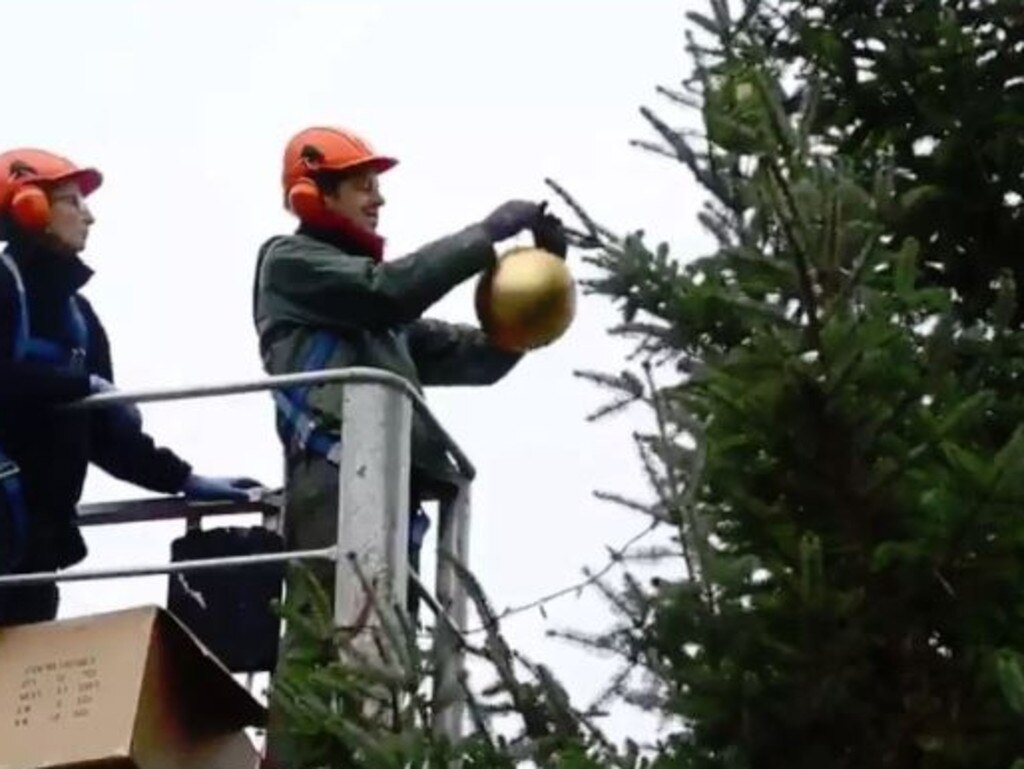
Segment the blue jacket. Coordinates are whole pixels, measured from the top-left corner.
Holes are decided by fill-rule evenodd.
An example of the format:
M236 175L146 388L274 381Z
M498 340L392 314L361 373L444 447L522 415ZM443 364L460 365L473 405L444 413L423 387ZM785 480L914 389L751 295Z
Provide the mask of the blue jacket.
M69 566L85 558L86 548L76 522L76 508L82 492L88 465L91 461L115 477L161 493L180 492L191 467L169 450L157 447L152 439L130 420L118 419L112 410L66 413L54 408L90 394L89 374L95 374L113 382L111 358L107 336L91 305L78 294L93 272L79 259L12 242L6 249L16 263L24 284L31 336L64 344L70 341L66 310L70 296L76 295L88 338L83 371L73 371L30 360L15 360L14 351L20 312L17 285L11 272L0 265L0 447L21 468L22 486L29 516L29 554L19 571L47 570Z

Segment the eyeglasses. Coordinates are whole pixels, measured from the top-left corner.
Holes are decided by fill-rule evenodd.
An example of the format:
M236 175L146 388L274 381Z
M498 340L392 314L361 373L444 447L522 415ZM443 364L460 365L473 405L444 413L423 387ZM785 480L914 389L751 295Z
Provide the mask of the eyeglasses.
M51 204L64 203L68 204L76 210L81 211L85 210L86 205L84 197L79 194L65 193L66 194L55 195L51 197Z

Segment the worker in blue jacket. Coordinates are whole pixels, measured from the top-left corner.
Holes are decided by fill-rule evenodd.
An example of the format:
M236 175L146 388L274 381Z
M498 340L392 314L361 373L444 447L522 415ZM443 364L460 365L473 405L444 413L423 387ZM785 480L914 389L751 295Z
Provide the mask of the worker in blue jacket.
M21 149L0 154L0 240L7 244L0 256L0 574L60 570L83 560L87 552L75 516L90 461L118 478L154 491L200 499L246 499L260 484L246 478L212 478L194 474L188 464L171 451L157 446L143 430L138 408L128 404L87 411L67 411L58 407L89 395L114 390L110 348L102 325L89 302L79 294L93 273L80 257L94 220L84 200L102 183L100 173L43 150ZM0 587L0 626L50 620L57 615L59 593L55 583Z

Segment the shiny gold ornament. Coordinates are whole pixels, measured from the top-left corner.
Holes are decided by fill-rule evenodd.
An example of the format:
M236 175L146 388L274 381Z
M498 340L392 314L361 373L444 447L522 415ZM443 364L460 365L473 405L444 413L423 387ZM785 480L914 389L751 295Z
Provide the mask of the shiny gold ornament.
M498 258L496 265L482 275L476 287L475 302L476 312L482 328L495 345L507 350L524 351L544 346L558 339L567 329L574 318L576 295L575 282L564 260L547 251L534 247L517 247Z

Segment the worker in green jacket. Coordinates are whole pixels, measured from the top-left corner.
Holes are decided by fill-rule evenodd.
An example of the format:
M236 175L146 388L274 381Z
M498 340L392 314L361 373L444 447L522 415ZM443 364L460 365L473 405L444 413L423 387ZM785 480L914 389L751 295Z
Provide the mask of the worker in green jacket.
M399 374L419 390L428 385L488 385L502 379L521 357L519 352L499 349L477 328L422 318L424 312L460 283L488 269L497 259L493 244L539 226L550 218L537 203L510 200L481 221L397 260L383 261L383 240L376 232L382 203L378 177L398 161L376 154L365 141L351 132L330 128L310 128L294 136L286 147L282 180L286 207L301 220L296 234L273 237L260 248L255 280L254 315L265 369L271 374L356 366L384 369ZM277 393L278 428L287 452L287 508L285 512L285 537L289 549L323 548L337 542L338 462L342 385L326 385ZM410 546L413 568L427 522L418 503L425 498L443 498L454 491L457 473L441 443L415 414L413 420ZM270 752L281 763L281 739L271 729ZM319 575L329 595L333 589L333 574L323 567Z

